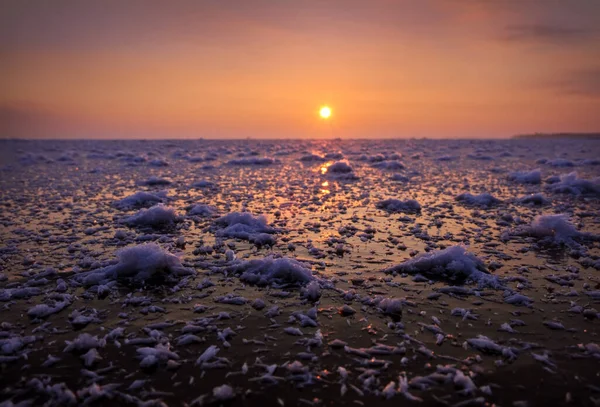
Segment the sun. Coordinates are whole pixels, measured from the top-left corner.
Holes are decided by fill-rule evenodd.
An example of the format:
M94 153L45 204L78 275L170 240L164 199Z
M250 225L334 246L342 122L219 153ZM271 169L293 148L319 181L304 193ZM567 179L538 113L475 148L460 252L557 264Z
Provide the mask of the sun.
M327 119L331 117L332 111L330 107L326 106L322 106L319 112L320 117L324 119Z

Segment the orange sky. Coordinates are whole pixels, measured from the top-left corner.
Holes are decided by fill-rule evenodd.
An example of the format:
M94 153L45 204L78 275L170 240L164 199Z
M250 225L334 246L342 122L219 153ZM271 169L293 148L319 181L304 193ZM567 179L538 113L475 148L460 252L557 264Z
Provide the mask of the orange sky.
M595 0L493 1L476 0L264 1L169 1L147 0L65 1L5 0L0 5L0 137L209 138L378 137L501 137L523 132L548 131L600 131L600 2ZM324 123L316 114L323 103L332 106L334 113L331 123Z

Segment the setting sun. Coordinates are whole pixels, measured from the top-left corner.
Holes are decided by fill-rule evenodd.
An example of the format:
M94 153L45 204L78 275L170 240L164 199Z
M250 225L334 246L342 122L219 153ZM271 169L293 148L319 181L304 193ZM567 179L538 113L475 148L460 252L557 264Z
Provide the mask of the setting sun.
M332 113L331 108L327 106L322 106L319 112L320 117L324 119L328 119L331 115Z

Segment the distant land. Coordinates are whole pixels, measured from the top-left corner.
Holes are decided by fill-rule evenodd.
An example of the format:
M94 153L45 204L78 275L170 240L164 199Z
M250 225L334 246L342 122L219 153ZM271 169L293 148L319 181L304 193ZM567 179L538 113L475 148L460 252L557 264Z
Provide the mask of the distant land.
M555 139L567 138L574 139L600 139L600 132L596 133L568 133L564 132L562 133L544 133L522 134L516 135L511 138L518 139L530 139L534 138Z

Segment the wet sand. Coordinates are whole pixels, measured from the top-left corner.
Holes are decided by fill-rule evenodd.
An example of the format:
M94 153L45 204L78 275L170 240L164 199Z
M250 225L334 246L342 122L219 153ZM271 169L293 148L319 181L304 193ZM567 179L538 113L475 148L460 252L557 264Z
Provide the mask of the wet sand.
M2 157L0 251L3 280L1 398L8 403L31 405L127 405L364 405L369 403L439 405L595 405L600 398L598 328L600 278L598 272L600 221L598 215L600 166L591 162L600 154L600 142L576 140L540 145L533 141L410 141L216 142L4 142ZM118 267L117 250L150 242L177 256L192 276L169 276L171 281L128 281L108 278L99 285L85 285L79 277ZM437 269L389 274L383 271L428 253L436 254L460 245L479 259L497 286L446 276L460 266L443 264L445 277L436 278ZM307 298L307 282L290 279L259 287L244 280L235 267L274 256L298 259L319 287L318 298ZM128 219L157 202L123 207L115 203L142 190L156 195L163 205L174 210L175 218L163 224L128 224ZM234 236L218 219L236 211L266 216L263 231ZM579 232L563 238L557 232L541 237L529 229L537 215L563 214ZM394 212L378 209L377 202L389 199L416 200L422 209ZM587 187L556 188L547 179L574 171ZM101 345L65 352L66 342L86 333L97 337ZM140 367L142 348L169 349L175 354ZM489 205L468 204L455 199L466 191L474 195L489 193L500 201ZM541 183L515 183L509 173L541 168ZM27 314L37 304L54 305L64 301L65 308L40 319ZM522 205L517 198L540 192L549 201L543 205ZM7 291L27 287L40 289L28 298L11 298ZM333 174L327 168L345 158L352 171ZM211 206L215 212L206 216L189 214L196 204ZM402 312L387 313L381 299L397 300ZM197 359L212 345L219 349L217 355L199 364ZM86 367L81 357L92 349L100 358ZM150 176L169 180L170 184L144 185ZM241 299L242 305L222 304L224 295ZM478 334L489 338L488 349L477 345ZM523 303L507 303L516 293L529 299ZM92 320L75 326L70 321L81 315ZM192 343L177 345L184 335L193 333ZM148 297L140 304L127 304L131 297ZM60 358L50 366L43 366L49 355ZM271 163L253 162L254 157L271 157ZM399 388L399 376L406 377L408 388ZM324 159L302 161L310 152ZM389 171L376 164L396 162ZM124 329L121 336L108 335L119 327ZM254 305L256 298L265 301L264 309ZM400 174L407 179L394 182L393 174ZM324 158L326 153L341 153L333 159ZM211 182L194 188L199 179Z

